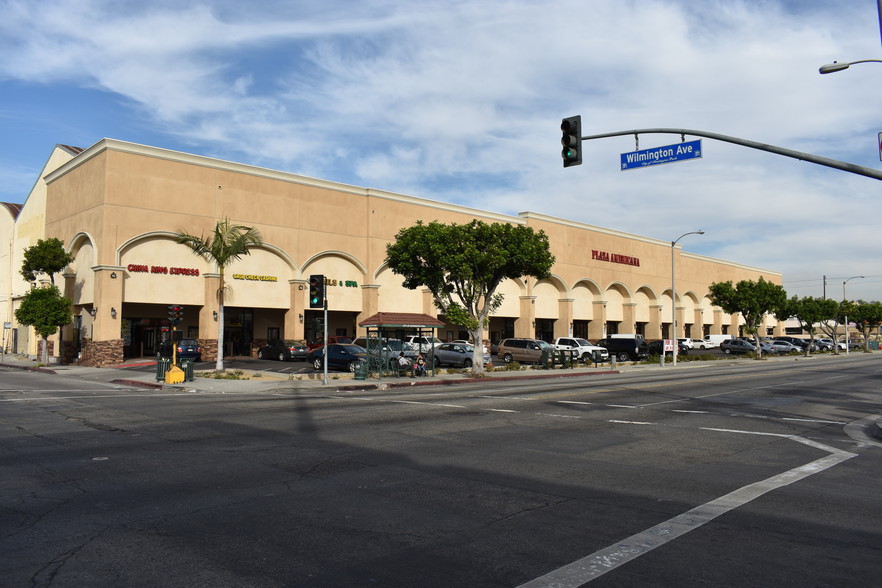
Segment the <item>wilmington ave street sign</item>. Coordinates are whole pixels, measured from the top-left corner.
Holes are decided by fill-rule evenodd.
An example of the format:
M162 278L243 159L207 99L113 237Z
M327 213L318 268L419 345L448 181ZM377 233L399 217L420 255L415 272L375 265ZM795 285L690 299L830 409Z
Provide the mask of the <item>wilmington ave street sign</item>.
M680 161L702 157L701 152L701 139L688 142L625 153L621 154L621 169L624 170Z

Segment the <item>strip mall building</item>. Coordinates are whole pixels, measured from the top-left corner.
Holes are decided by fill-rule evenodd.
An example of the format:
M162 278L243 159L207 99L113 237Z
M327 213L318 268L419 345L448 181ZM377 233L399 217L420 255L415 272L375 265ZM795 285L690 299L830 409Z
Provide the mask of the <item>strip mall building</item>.
M8 352L36 355L38 341L32 330L16 323L13 312L31 285L19 275L25 248L44 238L59 237L75 260L56 282L73 303L74 322L53 338L52 355L93 365L115 365L130 357L153 356L160 341L168 336L167 305L180 303L186 308L180 334L201 340L208 360L216 354L219 271L174 241L177 231L209 235L220 218L259 229L264 244L226 269L225 354L249 355L264 341L281 338L314 340L321 337L321 312L308 309L308 275L326 275L329 307L328 330L331 335L361 335L358 322L380 311L437 314L428 291L406 289L385 263L385 248L399 230L419 220L464 223L474 219L527 225L547 233L556 262L549 280L510 280L500 287L506 299L490 320L489 336L493 341L513 336L545 338L572 335L595 340L611 334L636 333L651 339L671 337L671 257L673 252L677 282L677 336L701 337L713 333L738 333L740 317L727 315L708 301L708 288L712 282L764 278L780 285L781 274L689 253L672 243L530 212L512 216L104 138L87 149L57 145L25 203L0 205L0 311L4 318L4 341ZM437 333L441 339L461 338L466 334L451 324ZM768 333L783 334L783 324L768 318Z

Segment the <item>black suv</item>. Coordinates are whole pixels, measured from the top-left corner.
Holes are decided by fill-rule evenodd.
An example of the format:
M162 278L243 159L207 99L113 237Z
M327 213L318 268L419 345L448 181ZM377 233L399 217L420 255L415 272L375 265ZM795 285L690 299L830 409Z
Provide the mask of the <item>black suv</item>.
M645 359L649 356L649 349L647 344L643 339L622 337L624 338L611 337L598 341L597 345L608 350L611 357L615 357L619 361L638 361Z

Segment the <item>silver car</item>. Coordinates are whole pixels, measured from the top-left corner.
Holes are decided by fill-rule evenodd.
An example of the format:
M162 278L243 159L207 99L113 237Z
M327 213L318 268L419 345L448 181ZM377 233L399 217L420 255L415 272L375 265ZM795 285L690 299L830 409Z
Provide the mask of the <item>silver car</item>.
M443 366L451 366L469 368L473 365L474 345L463 343L445 343L434 349L434 362L435 368ZM491 357L488 353L484 353L483 356L484 365L489 365L491 361Z
M787 341L779 340L771 340L768 344L773 348L780 354L784 354L794 352L800 352L803 350L801 348Z

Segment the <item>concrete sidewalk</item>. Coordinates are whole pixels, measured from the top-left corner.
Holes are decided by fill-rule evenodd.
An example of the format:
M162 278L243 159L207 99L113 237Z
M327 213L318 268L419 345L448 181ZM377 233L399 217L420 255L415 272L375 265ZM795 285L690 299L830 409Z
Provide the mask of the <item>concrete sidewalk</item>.
M100 368L59 364L37 367L38 362L23 356L5 355L0 366L79 378L85 381L157 389L171 389L237 393L272 391L283 389L316 389L350 391L398 388L433 385L448 385L479 382L491 378L496 381L580 377L621 373L619 368L613 369L609 365L594 367L580 367L571 369L504 371L487 372L483 378L475 378L463 373L448 373L444 367L435 376L417 377L387 377L356 380L353 374L341 372L328 372L328 385L323 384L322 374L309 374L289 375L271 371L228 369L228 373L241 373L242 379L217 379L209 376L214 370L196 370L195 374L204 374L191 381L178 384L167 384L162 381L157 382L155 369L148 371L131 369L136 367L155 366L155 362L147 360L137 360L117 366ZM632 367L654 367L642 365Z

